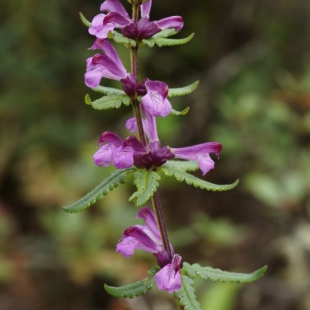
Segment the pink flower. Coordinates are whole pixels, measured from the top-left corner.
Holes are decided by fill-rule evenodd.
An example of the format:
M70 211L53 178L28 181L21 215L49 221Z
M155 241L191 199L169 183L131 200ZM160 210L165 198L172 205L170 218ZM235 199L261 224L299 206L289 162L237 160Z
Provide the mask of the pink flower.
M173 293L175 291L179 290L182 286L180 271L182 262L182 257L177 254L176 253L173 257L172 262L168 264L159 271L157 272L155 276L155 280L159 290L165 290L169 293Z
M86 64L87 62L85 77L85 84L89 87L94 88L98 86L102 78L106 78L121 81L124 92L129 96L134 96L136 92L137 84L135 79L132 74L127 71L124 66L118 54L112 44L108 40L104 39L97 39L91 48L92 49L100 49L106 54L97 54L94 56L87 59Z
M141 103L143 110L153 116L159 116L164 117L170 114L172 107L170 103L167 98L168 92L169 90L168 85L163 82L159 81L152 81L148 79L144 79L138 86L138 92L139 92L145 95L141 99Z
M92 21L91 26L89 29L89 33L96 36L98 38L103 39L107 38L109 31L113 32L115 28L121 29L123 35L129 38L141 40L150 38L155 34L165 29L169 29L173 28L177 31L181 30L183 26L183 19L179 16L168 17L157 21L150 21L149 18L152 0L146 2L140 6L141 14L141 18L137 23L132 20L121 3L117 0L105 0L101 5L100 9L102 13L94 17Z
M180 274L180 270L182 263L182 258L177 254L173 254L172 259L164 248L162 242L154 213L149 207L142 207L138 213L137 218L142 218L146 225L137 225L127 228L124 233L120 242L117 244L116 251L128 258L134 253L135 249L139 249L153 254L157 259L158 265L163 268L157 272L155 276L155 280L159 290L166 290L169 294L181 288L182 286ZM173 253L173 249L170 244L172 252Z
M160 148L152 146L152 148L144 146L136 137L132 136L127 137L125 140L121 139L118 135L112 132L106 131L101 136L99 142L100 149L93 155L94 163L100 167L104 166L107 167L112 163L117 169L123 169L128 168L134 165L139 168L143 168L150 169L155 166L158 167L164 164L170 158L175 157L167 147Z
M142 218L147 226L137 225L133 226L126 229L122 237L122 241L117 244L116 251L128 258L133 254L135 249L139 249L154 254L164 250L162 243L161 237L158 229L156 219L154 214L152 210L147 207L142 207L139 211L136 218Z
M122 4L116 0L105 0L101 5L100 10L103 12L112 12L108 14L100 14L94 17L92 21L91 26L88 31L91 35L95 35L98 38L103 39L107 38L109 30L113 32L114 28L122 28L126 26L131 22L130 18Z
M119 81L126 78L129 74L123 65L121 60L112 44L107 40L99 40L97 39L91 49L101 49L106 54L97 54L94 56L87 59L86 64L87 62L85 77L85 84L89 87L94 88L98 86L102 77L117 80Z
M171 152L175 155L176 158L182 158L180 159L190 160L198 162L200 169L204 175L210 170L214 168L214 162L211 158L209 153L215 153L218 157L222 149L222 144L215 142L209 142L186 147L180 148L171 148Z
M166 160L173 158L173 157L187 160L196 161L199 165L199 167L203 174L204 175L209 171L214 168L214 162L211 158L209 154L214 152L218 157L222 149L222 145L217 142L208 142L200 144L194 145L181 148L176 148L166 147L166 152L170 154L170 158L167 157ZM151 148L163 150L164 147L160 148L160 142L158 136L156 122L156 117L149 115L146 111L146 117L143 121L143 126L146 134L149 139L148 144ZM135 132L137 130L134 118L127 121L126 126L131 132Z
M98 151L94 154L93 158L95 163L99 166L103 166L107 167L112 163L118 169L123 169L128 168L132 166L134 162L134 150L130 146L124 147L123 145L124 141L116 134L112 132L106 131L101 136L99 140L99 146L101 146Z

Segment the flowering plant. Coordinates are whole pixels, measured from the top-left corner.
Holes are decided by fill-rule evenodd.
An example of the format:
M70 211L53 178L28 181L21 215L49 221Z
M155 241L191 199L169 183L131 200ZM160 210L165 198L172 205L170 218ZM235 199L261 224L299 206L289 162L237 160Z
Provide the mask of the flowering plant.
M217 142L205 142L200 144L178 148L161 145L157 130L157 117L166 117L171 114L176 115L185 115L189 108L179 112L173 109L169 97L187 95L197 87L198 82L179 88L170 88L162 81L155 81L148 78L139 79L138 70L138 50L145 46L171 46L184 44L191 40L193 35L180 39L170 39L183 28L183 19L179 16L172 16L156 21L150 21L152 0L128 0L132 6L132 17L130 17L121 3L117 0L105 0L100 7L100 12L90 23L81 13L81 19L95 39L92 49L101 51L86 60L85 84L95 91L103 93L103 97L94 101L86 94L86 103L99 110L118 108L123 105L132 106L134 117L127 120L125 125L128 130L137 135L130 135L124 139L110 131L103 132L99 138L98 149L93 156L94 162L98 167L113 165L117 169L83 198L63 209L68 212L78 212L87 208L123 182L131 174L137 189L129 198L139 209L137 217L144 221L145 225L136 225L126 229L116 247L116 251L128 258L138 249L154 254L158 266L151 269L149 273L152 277L121 287L105 286L106 291L116 297L133 297L144 293L156 284L158 288L174 294L179 309L193 310L200 309L193 286L193 280L197 275L204 280L247 283L256 280L264 274L266 266L250 274L238 274L184 262L181 256L175 252L169 240L158 193L159 182L161 173L205 190L218 191L226 191L234 188L238 181L228 185L219 185L210 183L191 174L189 172L200 169L203 175L214 168L214 161L209 154L219 156L223 146ZM123 45L130 50L131 70L127 70L112 43ZM119 81L122 89L111 88L99 85L104 78ZM144 205L150 200L152 209Z

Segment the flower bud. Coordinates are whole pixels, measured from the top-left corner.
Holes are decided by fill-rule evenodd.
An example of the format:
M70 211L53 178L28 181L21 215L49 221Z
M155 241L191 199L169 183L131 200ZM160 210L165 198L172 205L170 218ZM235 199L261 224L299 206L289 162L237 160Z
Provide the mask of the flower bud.
M136 95L136 91L137 85L135 77L131 74L130 73L126 76L127 77L120 80L122 84L122 87L124 91L129 97L133 97Z

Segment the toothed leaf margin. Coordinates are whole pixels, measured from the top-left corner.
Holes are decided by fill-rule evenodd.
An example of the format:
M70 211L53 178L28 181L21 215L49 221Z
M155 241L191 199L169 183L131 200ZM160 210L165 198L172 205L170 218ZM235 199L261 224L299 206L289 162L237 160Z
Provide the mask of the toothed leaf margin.
M184 271L192 278L196 273L203 281L210 280L216 282L220 282L227 283L225 282L234 283L250 283L255 281L264 275L267 269L267 265L251 273L245 274L247 273L240 273L224 271L220 269L216 269L211 267L203 267L196 263L192 265L185 262L183 266Z
M129 201L133 201L134 202L136 206L141 206L151 198L159 185L158 181L160 180L160 177L156 172L149 170L142 169L137 171L133 174L134 182L137 188L137 191L133 193L129 199Z
M71 213L76 213L82 211L86 209L97 201L101 199L105 195L106 195L120 184L124 183L127 175L137 170L133 168L129 168L127 169L117 170L113 172L110 176L105 179L97 186L83 197L74 203L68 206L63 207L64 211Z
M109 286L106 283L104 286L105 290L111 295L115 297L126 298L131 298L144 294L149 290L152 289L154 282L154 277L151 277L153 278L141 280L137 282L127 285L121 287L117 287Z
M160 167L159 171L163 171L167 176L174 176L177 180L177 181L181 182L185 181L188 185L194 185L192 186L197 187L210 191L227 191L232 189L236 187L239 181L240 180L236 180L234 183L227 185L219 185L211 183L196 177L188 173L174 164L171 165L170 162L166 162L163 166Z
M201 310L201 309L200 305L196 299L195 291L193 287L194 283L192 279L187 276L183 274L181 274L182 288L175 292L174 293L175 298L178 300L179 305L183 306L185 310Z

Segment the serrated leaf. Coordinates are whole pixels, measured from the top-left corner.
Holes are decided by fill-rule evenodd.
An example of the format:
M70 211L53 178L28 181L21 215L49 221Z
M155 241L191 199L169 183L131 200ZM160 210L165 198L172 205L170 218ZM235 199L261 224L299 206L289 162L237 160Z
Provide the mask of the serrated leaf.
M181 169L185 171L195 171L199 169L199 166L197 162L195 161L186 161L174 160L170 160L169 162L169 166L172 166Z
M170 88L168 93L168 97L181 96L189 94L195 90L199 84L199 81L195 81L195 82L191 84L184 87L176 88Z
M108 34L108 38L113 40L114 42L119 44L123 44L127 47L134 47L136 46L136 42L132 39L126 37L114 30L112 34L111 30Z
M106 283L104 286L105 290L111 295L115 297L127 298L131 298L144 294L149 290L152 289L154 282L154 277L151 277L153 278L141 280L137 282L124 286L120 287L116 287L108 286Z
M175 292L174 293L175 298L179 300L178 301L179 305L183 306L185 310L201 310L201 309L200 305L196 299L195 291L193 287L193 280L185 275L181 274L182 288Z
M117 170L113 172L110 176L105 179L97 186L83 197L74 203L68 206L63 207L64 211L71 213L76 213L82 211L86 209L97 201L101 199L105 195L106 195L120 184L125 182L125 177L130 173L136 170L135 168L129 168L127 169Z
M173 109L171 110L171 114L174 115L178 116L182 115L186 115L188 112L190 108L191 107L186 107L185 109L181 111L177 111Z
M185 181L188 185L192 185L195 187L199 187L199 188L211 191L227 191L232 189L237 186L239 180L237 180L233 183L228 185L219 185L211 183L196 177L188 173L180 168L170 164L170 162L166 162L163 166L161 166L159 170L164 172L167 176L173 176L180 182L181 182Z
M173 28L169 28L171 29L166 29L159 32L154 35L153 38L164 38L172 36L176 34L178 32Z
M158 181L160 180L160 177L156 172L149 170L142 169L137 171L133 174L134 182L137 188L137 191L133 193L129 199L129 201L134 201L135 205L137 206L141 206L151 198L159 185Z
M193 38L194 34L192 34L188 36L188 37L180 39L172 39L157 37L153 37L149 39L143 39L142 42L150 47L153 47L155 44L160 47L165 46L173 46L178 45L185 44L191 40Z
M85 26L90 27L91 27L91 21L90 23L80 11L79 14L81 20Z
M183 266L181 270L182 273L187 275L189 277L193 279L197 276L196 271L190 268L192 266L189 263L185 262L183 262Z
M210 280L215 282L219 282L242 283L249 283L255 281L264 275L267 269L267 265L251 273L247 274L243 273L239 273L224 271L210 267L203 267L198 264L189 265L188 263L184 263L182 268L186 271L184 272L188 272L192 275L194 271L201 279L205 280Z
M125 95L125 92L123 90L109 87L105 87L100 85L95 88L92 88L92 90L98 92L108 95L112 94L121 95Z
M92 106L94 109L99 110L105 110L115 108L119 108L123 104L127 106L130 105L130 98L125 95L119 95L115 94L107 95L98 99L92 102L88 94L86 94L85 97L85 103Z

